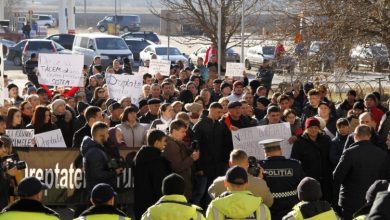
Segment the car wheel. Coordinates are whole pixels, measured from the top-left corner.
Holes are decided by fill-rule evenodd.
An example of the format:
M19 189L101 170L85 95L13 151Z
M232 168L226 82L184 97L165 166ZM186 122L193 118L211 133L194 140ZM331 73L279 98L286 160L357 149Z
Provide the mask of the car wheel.
M125 33L129 32L129 28L128 27L124 27L123 30L124 34Z
M101 26L98 28L100 32L105 32L106 30L107 29L103 26Z
M250 71L251 67L249 60L245 60L245 67L248 71L249 69Z
M16 57L13 58L13 61L14 65L19 66L23 65L22 64L22 62L21 58L16 56Z

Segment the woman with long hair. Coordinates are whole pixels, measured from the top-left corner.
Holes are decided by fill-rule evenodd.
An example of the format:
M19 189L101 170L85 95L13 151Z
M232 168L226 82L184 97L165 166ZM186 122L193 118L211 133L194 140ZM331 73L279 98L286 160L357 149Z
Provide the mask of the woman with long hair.
M50 109L47 107L43 105L38 105L40 106L37 106L32 117L31 123L27 125L26 129L34 129L34 134L38 134L46 132L57 129L57 126L54 124L52 122Z
M87 101L90 103L93 96L95 90L98 86L98 81L96 77L97 76L92 75L91 77L90 75L88 82L86 84L85 89Z
M150 130L151 129L157 128L157 125L165 125L167 129L168 128L171 121L172 121L175 114L175 113L172 106L168 103L165 103L160 106L158 114L158 119L154 120L151 124ZM164 132L166 132L165 129Z
M22 118L22 114L20 110L21 109L19 109L15 107L10 107L12 108L9 108L7 113L6 128L9 129L23 129L24 127Z
M34 112L33 107L30 102L26 101L24 101L20 104L20 108L22 115L23 123L24 125L28 125L30 123Z
M90 104L97 106L96 105L97 100L101 99L105 99L105 89L101 87L97 87L94 91L92 98L90 102Z

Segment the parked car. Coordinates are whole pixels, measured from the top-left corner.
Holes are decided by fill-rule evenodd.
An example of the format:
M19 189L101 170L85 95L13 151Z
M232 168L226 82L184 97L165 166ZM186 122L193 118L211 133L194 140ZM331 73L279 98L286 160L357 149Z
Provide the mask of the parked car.
M55 34L45 38L53 41L58 43L68 50L72 50L73 44L73 43L75 36L71 34Z
M10 20L0 20L0 26L2 26L9 27L10 25Z
M129 49L124 40L120 37L104 34L79 34L75 36L72 51L73 54L77 54L84 55L84 64L89 65L91 64L95 56L101 56L102 66L106 67L112 64L113 59L119 59L121 63L124 58L128 58L133 66L134 62L133 53Z
M140 52L140 65L142 66L145 60L146 60L150 59L152 54L156 54L158 59L164 60L168 60L168 46L166 45L150 45ZM185 54L181 53L179 49L175 47L171 46L169 48L169 59L171 63L175 63L179 60L181 60L186 67L187 62L187 58L186 58Z
M207 46L202 46L199 48L194 52L189 55L188 62L191 65L195 65L197 64L197 60L199 57L203 58L204 61L205 59L207 48ZM226 62L240 62L240 56L235 50L231 48L227 48L229 49L226 49Z
M32 20L36 22L38 26L45 26L49 28L51 27L55 27L56 25L56 21L53 17L52 15L38 14L33 14L31 18Z
M349 63L350 67L357 69L362 66L369 67L374 71L378 71L378 72L383 70L383 68L388 68L389 66L389 56L388 51L386 46L378 43L379 44L375 44L359 45L357 46L351 50Z
M133 53L134 61L140 61L140 52L146 47L150 45L154 45L154 43L148 40L146 40L142 38L126 38L124 39L128 47L132 52Z
M317 41L313 41L310 45L308 54L308 58L311 66L316 70L322 71L324 72L329 71L333 71L335 62L336 60L336 55L333 48L332 44L331 44L327 42Z
M9 28L4 26L0 26L0 39L5 39L10 40L15 42L19 42L22 38L23 40L23 35L17 32L12 32Z
M29 59L30 59L32 53L36 53L38 56L41 52L42 53L56 54L57 52L56 46L52 40L42 39L27 39L22 52L22 65Z
M271 61L275 59L275 49L276 47L272 45L258 45L260 46L255 46L248 49L247 54L244 60L245 65L246 69L250 70L253 67L259 67L263 64L264 60L271 60Z
M114 15L112 16L107 16L98 22L96 26L98 30L102 32L106 32L108 29L108 24L114 24L119 25L120 32L121 31L125 32L134 31L139 31L141 27L141 20L139 15Z
M5 39L0 39L0 43L3 47L3 56L6 56L8 52L8 48L13 47L15 44L15 42Z
M161 44L161 42L158 36L155 32L129 32L122 35L120 36L123 38L142 38L150 41L156 44Z

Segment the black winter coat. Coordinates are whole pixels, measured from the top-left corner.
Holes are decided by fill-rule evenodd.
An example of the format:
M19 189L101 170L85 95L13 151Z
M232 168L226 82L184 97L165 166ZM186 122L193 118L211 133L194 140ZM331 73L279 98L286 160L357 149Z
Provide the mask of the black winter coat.
M385 151L387 149L387 145L386 145L385 141L382 141L378 134L372 129L371 136L371 140L370 138L371 143L383 150ZM344 151L349 148L353 145L355 141L354 140L354 134L350 134L347 139L344 146Z
M337 165L342 154L344 147L346 141L348 137L348 135L343 136L339 133L337 131L336 137L332 139L330 151L330 160L334 168Z
M342 208L351 212L356 212L359 208L365 204L365 196L366 192L373 182L379 178L379 175L386 156L385 152L376 147L369 141L359 141L352 145L349 149L345 150L338 164L333 173L334 181L335 185L337 188L341 185L339 197L339 204Z
M316 141L312 141L307 134L304 133L294 142L291 153L291 158L299 160L306 175L315 179L320 182L324 199L331 203L332 203L332 166L329 157L330 148L331 142L330 138L326 135L318 134Z
M367 218L365 219L370 220L386 220L390 219L390 208L389 210L390 204L390 192L379 192L377 195L369 214Z
M66 110L64 115L57 115L53 113L52 116L52 122L60 129L64 139L65 143L67 147L71 147L72 145L72 141L74 133L73 125L74 125L72 113L70 111Z
M91 131L91 127L86 123L82 128L75 132L74 136L73 137L73 142L72 147L76 148L80 148L82 142L85 137L92 137Z
M169 162L161 155L161 151L156 148L148 146L143 146L137 153L134 159L134 166L135 204L135 215L136 219L140 219L142 215L147 209L158 201L162 195L161 185L162 187L162 181L165 177L171 173L169 166Z
M115 190L116 186L116 172L108 168L109 157L106 153L104 147L100 144L96 142L89 137L86 137L83 141L81 145L81 154L83 157L83 163L85 172L86 180L86 185L88 194L89 196L93 187L97 184L102 183L106 183L111 185Z
M302 110L301 119L302 126L303 128L305 126L305 122L307 118L314 117L316 114L317 116L318 108L316 108L312 107L308 102L303 108Z
M193 128L195 135L195 139L198 140L199 145L200 157L196 164L196 169L199 171L203 171L208 178L212 180L221 175L223 175L223 171L219 169L224 162L221 159L222 148L223 140L223 127L218 121L214 121L207 116L203 116Z

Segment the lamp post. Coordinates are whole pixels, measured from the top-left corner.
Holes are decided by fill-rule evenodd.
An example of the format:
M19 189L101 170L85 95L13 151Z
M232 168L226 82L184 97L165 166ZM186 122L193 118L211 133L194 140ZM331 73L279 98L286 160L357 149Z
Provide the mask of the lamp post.
M218 18L218 46L217 51L218 55L218 77L222 76L221 75L221 57L222 33L221 34L222 30L222 1L224 0L221 0L219 7Z
M242 0L242 8L241 25L241 63L245 62L244 61L244 14L245 6L244 8L245 0Z

